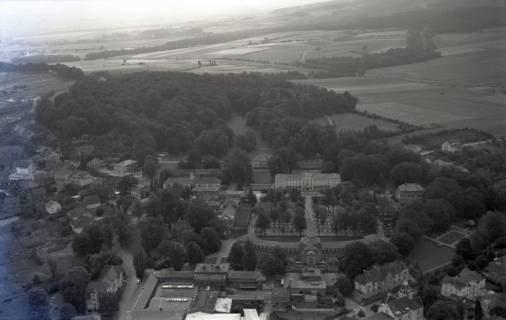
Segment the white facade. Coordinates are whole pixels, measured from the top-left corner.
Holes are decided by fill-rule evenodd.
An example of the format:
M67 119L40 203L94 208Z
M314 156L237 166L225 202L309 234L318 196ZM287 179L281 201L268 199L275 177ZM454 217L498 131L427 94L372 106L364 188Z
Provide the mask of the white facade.
M459 143L451 143L447 141L442 144L441 149L443 152L450 153L456 153L462 150L462 145Z
M406 184L399 185L397 191L396 195L399 202L403 204L406 204L422 200L423 196L424 188L418 184L414 183L404 183Z
M274 189L284 189L288 188L297 189L301 191L319 191L335 187L341 182L339 174L335 173L324 173L306 172L296 174L276 174L275 176Z
M486 294L485 283L486 282L485 278L476 272L465 269L456 277L445 277L442 282L441 293L444 296L449 297L454 296L471 300L475 300L477 298Z

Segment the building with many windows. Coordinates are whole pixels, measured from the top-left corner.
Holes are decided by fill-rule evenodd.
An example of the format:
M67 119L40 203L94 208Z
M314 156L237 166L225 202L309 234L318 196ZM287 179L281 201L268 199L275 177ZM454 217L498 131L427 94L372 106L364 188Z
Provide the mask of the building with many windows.
M467 269L463 269L460 274L454 277L446 276L442 281L441 294L446 297L453 298L462 298L474 301L477 298L485 294L486 293L485 284L485 278L480 274L475 271Z
M414 183L404 183L406 184L399 185L397 189L397 197L398 201L402 204L408 204L413 202L422 200L424 191L423 187L418 184Z
M310 191L316 192L335 187L341 182L340 175L336 173L327 173L307 172L292 174L276 174L275 176L274 189L297 189L304 192Z
M409 278L409 271L406 265L400 261L396 261L382 265L375 265L355 278L355 289L365 296L371 296L388 292L408 282Z

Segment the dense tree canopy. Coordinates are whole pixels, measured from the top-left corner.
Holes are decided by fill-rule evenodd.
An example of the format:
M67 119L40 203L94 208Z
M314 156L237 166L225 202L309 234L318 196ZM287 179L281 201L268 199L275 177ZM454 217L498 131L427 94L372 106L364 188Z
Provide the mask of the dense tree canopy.
M184 153L197 148L201 154L223 157L234 143L234 134L226 123L235 112L247 117L248 125L260 131L261 135L269 144L278 146L291 144L301 153L323 152L323 146L335 139L335 133L329 128L309 123L306 119L332 113L340 113L354 110L357 99L349 94L337 94L322 88L298 85L285 81L274 75L249 74L231 75L199 75L184 73L152 72L143 72L133 75L115 75L103 74L107 81L98 81L98 75L87 76L72 87L70 91L59 96L53 102L45 99L40 103L37 114L38 121L48 128L63 141L78 138L84 134L94 137L92 141L101 155L113 154L119 156L145 159L143 157L158 150L173 153ZM236 144L248 151L257 143L251 133L236 138ZM302 135L296 139L291 138L297 132Z

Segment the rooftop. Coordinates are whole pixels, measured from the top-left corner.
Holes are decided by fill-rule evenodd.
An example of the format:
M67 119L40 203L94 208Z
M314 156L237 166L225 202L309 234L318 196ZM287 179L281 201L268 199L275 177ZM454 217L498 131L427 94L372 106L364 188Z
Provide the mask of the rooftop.
M362 284L366 284L370 282L376 282L384 280L388 274L397 274L401 272L407 268L403 261L395 261L393 262L382 265L375 265L371 268L367 270L363 273L359 275L355 278L355 282Z
M227 263L215 264L213 264L200 263L196 265L194 272L197 273L228 273L231 266Z
M450 284L458 288L462 288L466 287L469 283L481 281L485 279L483 276L475 271L472 271L466 268L467 269L462 270L460 274L454 277L446 276L443 278L442 283L445 284Z
M248 280L265 281L265 278L260 271L254 270L256 271L238 271L230 270L228 273L228 278L231 280Z
M408 312L417 310L424 307L421 303L418 298L413 298L413 299L406 296L399 298L388 303L388 305L393 314L403 314Z
M398 190L404 192L412 192L423 191L424 189L423 187L418 184L414 183L406 183L398 186Z
M336 173L329 173L307 172L301 172L303 173L285 174L276 174L275 177L275 183L282 183L286 181L301 180L340 180L340 175Z

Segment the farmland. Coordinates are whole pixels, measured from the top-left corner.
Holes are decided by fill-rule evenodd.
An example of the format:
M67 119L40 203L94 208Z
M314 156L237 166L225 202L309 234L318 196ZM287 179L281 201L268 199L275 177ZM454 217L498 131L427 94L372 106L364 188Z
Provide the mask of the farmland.
M221 73L250 71L267 73L298 70L303 72L308 71L291 65L298 59L340 56L359 56L366 45L368 52L378 52L393 48L403 47L405 43L405 30L377 32L333 30L335 31L296 31L275 33L215 44L152 52L92 61L80 61L67 64L83 69L87 73L101 70L120 71L161 70L166 71L192 71L198 73ZM71 54L81 54L90 52L79 44L74 52L71 47L67 47L60 53ZM131 46L138 47L147 44L140 41L137 45L133 43L121 45L117 43L108 49L127 48ZM209 60L217 60L218 66L211 67L207 66ZM198 69L197 60L202 60L203 67Z
M501 136L506 134L506 97L505 92L506 80L506 51L496 47L498 42L494 42L498 35L496 31L473 34L443 35L436 37L437 42L442 46L441 51L448 54L441 58L419 63L371 70L362 78L343 78L300 80L295 82L319 85L338 92L348 91L359 97L359 110L429 128L439 127L453 129L467 127L473 128Z

